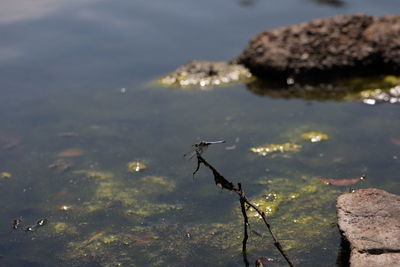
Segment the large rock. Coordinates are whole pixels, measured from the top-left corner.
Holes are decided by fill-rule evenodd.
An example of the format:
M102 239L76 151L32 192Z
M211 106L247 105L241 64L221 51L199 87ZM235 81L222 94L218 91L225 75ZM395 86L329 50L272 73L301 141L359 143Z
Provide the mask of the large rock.
M377 74L400 74L400 15L377 17L357 14L316 20L306 23L263 32L252 39L247 47L234 62L245 65L256 76L269 80L285 81L292 78L296 81L314 81L318 79L323 80L348 76L353 76Z
M383 266L400 266L400 196L392 194L382 190L374 189L363 189L354 192L342 195L337 199L337 208L338 226L343 238L349 243L351 251L350 260L350 266L354 267Z

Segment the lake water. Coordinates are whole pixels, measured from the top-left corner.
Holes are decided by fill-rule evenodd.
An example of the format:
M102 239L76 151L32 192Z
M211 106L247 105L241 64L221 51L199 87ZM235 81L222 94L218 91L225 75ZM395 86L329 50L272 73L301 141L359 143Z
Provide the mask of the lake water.
M400 148L400 106L386 103L372 106L354 102L321 101L273 98L255 94L241 85L207 91L193 90L174 90L158 87L150 82L193 59L229 60L238 55L251 37L264 30L334 15L358 13L381 15L398 11L398 0L372 1L309 0L289 1L232 0L228 1L164 1L36 0L3 0L0 4L0 172L4 176L0 180L0 266L246 266L241 255L242 222L237 196L215 186L211 173L204 167L192 178L196 163L183 158L193 144L202 140L226 140L226 144L212 146L204 155L228 180L242 183L248 197L256 201L263 199L272 205L271 223L291 259L298 266L340 266L340 237L335 224L335 198L350 189L323 185L315 177L354 178L366 173L369 178L353 186L357 188L377 187L398 194L400 190L398 179ZM259 219L252 217L248 259L252 267L258 257L274 258L272 266L286 266ZM250 148L271 143L280 144L294 141L302 145L301 152L262 157L250 152ZM314 144L298 138L307 131L323 132L329 136L329 141ZM147 168L139 172L128 172L127 164L133 161L144 163ZM47 222L42 226L37 222L45 218Z

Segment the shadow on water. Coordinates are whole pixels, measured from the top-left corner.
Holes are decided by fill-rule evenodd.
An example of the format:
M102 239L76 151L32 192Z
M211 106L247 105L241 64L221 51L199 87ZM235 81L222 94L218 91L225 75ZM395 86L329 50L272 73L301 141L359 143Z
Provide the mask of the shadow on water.
M312 3L323 6L330 6L336 8L342 8L347 5L346 4L345 1L339 0L311 0ZM257 1L258 0L239 0L238 3L241 7L250 7L256 5Z
M288 79L288 83L284 85L266 81L256 80L246 84L247 89L255 95L264 96L276 99L301 99L315 101L326 101L343 102L347 101L362 102L368 104L373 104L381 102L386 102L397 103L399 100L399 89L400 79L395 76L376 76L378 77L360 78L356 78L334 81L330 83L302 84L294 83L293 80Z
M347 240L346 240L342 238L338 252L338 254L336 263L338 267L347 267L349 266L350 252L350 246Z

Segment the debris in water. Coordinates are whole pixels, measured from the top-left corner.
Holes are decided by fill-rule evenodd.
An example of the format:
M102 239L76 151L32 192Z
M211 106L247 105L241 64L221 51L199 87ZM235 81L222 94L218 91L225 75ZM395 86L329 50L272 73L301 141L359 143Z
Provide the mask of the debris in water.
M49 169L53 169L57 171L59 173L63 173L70 169L73 165L74 165L72 161L70 161L63 159L58 159L53 163L49 165L48 166Z
M0 150L6 150L11 149L19 145L21 141L19 137L8 137L0 136Z
M82 242L82 247L85 247L97 240L103 236L108 232L106 231L101 231L99 232L94 234L88 239Z
M349 179L339 179L323 178L319 178L320 181L328 185L341 186L349 186L355 184L364 179L366 179L366 175L363 175L360 177Z
M27 232L31 232L36 231L36 229L45 225L49 222L48 221L46 218L41 218L43 219L38 220L36 224L28 227L26 229Z
M400 138L391 138L390 141L391 143L397 146L400 146Z
M258 258L255 262L255 266L258 267L271 266L269 265L273 263L277 263L280 262L276 259L271 258L267 257L262 257ZM264 265L265 264L267 265Z
M57 155L57 157L76 157L81 156L85 153L82 150L73 148L74 149L69 149L62 152Z
M61 132L57 134L59 137L78 137L79 135L78 133L74 132Z
M22 221L21 219L14 219L12 224L12 228L15 229L19 229L17 228L21 225Z

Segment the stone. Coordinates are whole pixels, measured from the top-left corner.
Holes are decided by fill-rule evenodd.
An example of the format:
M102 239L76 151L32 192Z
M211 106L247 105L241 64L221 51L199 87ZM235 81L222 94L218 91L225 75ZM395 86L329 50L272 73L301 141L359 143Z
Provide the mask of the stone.
M244 66L220 61L213 62L209 61L192 61L182 66L173 72L157 80L157 83L164 86L183 88L194 88L209 89L217 87L232 85L238 83L244 83L249 81L253 78L251 74Z
M354 267L363 266L400 266L400 196L392 194L382 190L376 189L362 189L354 192L341 195L337 200L336 208L337 212L338 226L342 236L349 244L351 252L350 257L350 266Z
M263 79L280 81L290 83L294 82L323 80L353 76L359 76L383 74L395 74L400 72L400 15L376 17L360 14L356 14L316 20L301 24L266 31L253 38L242 53L234 62L245 66L255 75Z

